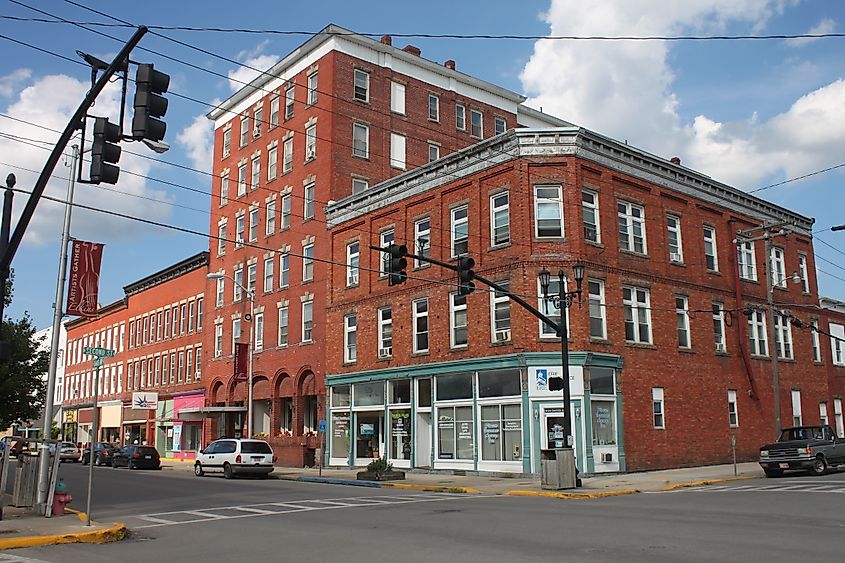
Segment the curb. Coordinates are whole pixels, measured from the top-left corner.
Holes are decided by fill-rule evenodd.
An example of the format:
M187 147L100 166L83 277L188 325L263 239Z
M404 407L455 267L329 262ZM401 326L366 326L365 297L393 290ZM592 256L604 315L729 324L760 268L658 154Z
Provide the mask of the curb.
M381 485L382 488L394 488L416 490L431 492L462 493L465 494L480 494L482 491L476 488L470 487L450 486L430 485L410 484L404 483L386 482Z
M523 496L544 497L562 499L587 500L624 495L637 494L641 492L639 489L622 489L624 490L604 491L589 493L565 493L541 491L517 490L508 491L502 494L513 496Z
M735 481L749 480L759 478L755 476L736 476L738 477L723 478L703 480L684 483L678 483L664 486L657 490L663 491L676 490L674 489L686 488L716 484Z
M50 545L76 543L92 543L99 544L119 541L124 539L127 534L127 527L122 523L114 523L109 527L97 530L64 534L16 537L14 538L0 539L0 550L34 547ZM65 508L69 512L74 513L83 522L87 520L87 515L83 512Z
M325 477L297 476L284 476L280 475L278 479L282 480L329 484L375 488L380 488L383 486L382 482L366 481L362 481L345 479Z

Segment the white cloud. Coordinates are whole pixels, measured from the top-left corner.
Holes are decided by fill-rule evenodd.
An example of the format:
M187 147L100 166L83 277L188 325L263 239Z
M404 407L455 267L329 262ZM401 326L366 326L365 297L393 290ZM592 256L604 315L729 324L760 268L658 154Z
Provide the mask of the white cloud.
M16 174L18 189L32 189L47 157L59 136L54 130L62 131L90 87L88 83L65 75L51 75L36 78L31 85L18 92L10 104L4 109L4 113L35 125L9 120L4 122L3 133L46 142L47 150L7 138L0 138L0 154L14 155L10 163L19 168L9 170ZM127 153L131 151L144 154L150 152L140 144L122 143L123 151L119 164L121 172L118 184L97 186L77 184L73 202L101 209L161 221L168 220L171 208L161 203L172 199L166 192L151 189L144 178L132 174L147 175L152 167L152 161ZM72 223L74 236L85 239L106 242L120 238L130 239L151 228L137 222L88 210L78 208L74 210ZM64 206L42 198L27 231L25 242L39 244L56 240L63 222ZM89 114L108 117L114 122L118 115L120 95L119 83L108 85ZM69 173L69 158L63 158L57 166L43 194L62 200L66 198ZM88 177L88 158L83 164L83 177ZM23 207L21 203L15 206L15 222ZM23 202L29 195L17 194L18 201ZM72 139L66 151L67 156L71 154Z
M835 21L829 18L825 18L807 32L807 34L815 35L832 33L835 28ZM816 41L821 38L805 37L807 38L798 38L788 39L784 42L791 47L800 47Z
M767 121L759 120L752 106L748 118L726 123L701 114L690 123L683 123L676 108L681 101L673 90L675 71L670 62L670 44L663 42L617 42L541 40L534 45L534 53L520 75L533 107L542 106L544 111L666 157L681 155L684 164L743 189L757 187L759 181L772 174L796 175L842 161L836 151L845 138L845 83L839 80L801 97L790 108ZM552 35L663 35L719 32L729 24L750 26L759 32L773 14L780 13L788 4L777 0L703 0L698 2L668 3L661 0L618 0L599 3L576 3L554 0L545 16Z
M212 172L213 134L213 123L204 115L199 115L194 117L190 125L181 131L177 136L177 140L185 149L194 167L207 172ZM212 106L217 105L220 101L213 101Z
M268 69L280 59L276 56L272 55L258 55L242 61L243 66L240 66L235 69L228 72L229 84L232 91L236 92L248 84L262 72Z
M0 77L0 96L5 97L9 97L20 88L23 83L30 79L32 72L30 69L24 68L20 68L4 76Z

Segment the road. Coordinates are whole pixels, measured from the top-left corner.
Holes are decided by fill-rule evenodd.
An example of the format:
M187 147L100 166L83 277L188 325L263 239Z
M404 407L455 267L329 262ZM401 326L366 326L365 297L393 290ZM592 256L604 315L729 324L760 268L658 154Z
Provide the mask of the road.
M314 561L532 561L782 561L841 560L844 523L841 508L845 495L845 473L819 477L802 476L744 481L658 493L648 493L582 501L527 497L439 494L272 480L225 480L219 477L196 478L186 471L141 472L96 468L94 519L124 521L133 531L130 540L110 545L64 545L0 553L0 561L67 563L156 560L217 562ZM84 497L85 467L63 466L63 474L76 498Z

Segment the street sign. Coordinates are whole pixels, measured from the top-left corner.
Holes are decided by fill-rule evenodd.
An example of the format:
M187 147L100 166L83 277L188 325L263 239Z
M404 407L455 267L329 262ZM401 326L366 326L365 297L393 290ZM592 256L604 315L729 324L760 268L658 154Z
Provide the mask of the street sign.
M115 353L115 350L103 348L104 347L83 347L83 354L93 355L100 358L105 357L114 357Z
M92 367L95 368L101 367L104 363L104 359L101 357L97 357L93 359L93 362Z
M319 425L318 430L320 433L325 433L326 431L326 419L325 421L324 419L319 421Z

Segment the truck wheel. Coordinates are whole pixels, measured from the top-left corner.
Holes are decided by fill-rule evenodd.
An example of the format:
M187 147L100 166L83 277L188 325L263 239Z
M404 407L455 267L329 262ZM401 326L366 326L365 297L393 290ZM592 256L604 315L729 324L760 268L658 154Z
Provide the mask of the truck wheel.
M231 467L229 463L225 463L223 469L224 478L227 479L232 479L233 475L233 472Z
M780 477L783 475L783 471L778 469L764 469L765 476L768 478L773 478Z
M828 468L827 462L823 456L819 456L815 458L811 470L813 474L818 476L823 475L827 472Z

